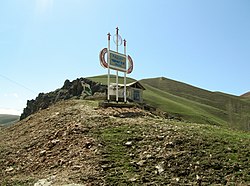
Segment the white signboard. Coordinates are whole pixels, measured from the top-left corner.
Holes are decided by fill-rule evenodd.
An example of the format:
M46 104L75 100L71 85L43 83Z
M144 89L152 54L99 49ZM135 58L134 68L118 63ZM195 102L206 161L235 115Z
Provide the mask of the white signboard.
M110 68L116 70L120 71L125 72L127 71L126 66L126 55L115 52L111 50L109 50L109 58L108 56Z

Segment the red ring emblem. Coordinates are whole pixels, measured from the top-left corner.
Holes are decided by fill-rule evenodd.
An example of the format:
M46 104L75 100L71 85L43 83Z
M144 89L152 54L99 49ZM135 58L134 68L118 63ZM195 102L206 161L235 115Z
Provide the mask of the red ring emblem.
M103 68L108 68L108 65L106 61L105 60L105 55L107 52L107 48L103 48L100 53L99 56L101 66L105 67Z

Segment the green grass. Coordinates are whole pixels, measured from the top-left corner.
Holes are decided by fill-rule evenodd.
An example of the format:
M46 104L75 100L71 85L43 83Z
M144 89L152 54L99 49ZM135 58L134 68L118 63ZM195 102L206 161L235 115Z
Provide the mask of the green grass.
M246 132L227 129L223 127L196 124L162 120L154 121L149 121L148 123L138 124L136 123L112 125L100 130L99 138L103 146L102 149L103 160L108 166L105 170L105 179L107 184L112 185L142 185L149 182L156 185L161 183L180 185L190 183L197 184L196 174L201 176L203 184L207 185L216 184L226 184L239 183L246 184L250 182L249 170L249 151L250 135ZM160 162L164 162L164 171L160 174L156 174L156 166ZM128 141L132 141L132 146L127 148L124 144ZM164 140L159 140L158 135L165 136ZM176 182L173 178L179 178L181 182ZM143 161L143 165L138 165L139 161ZM167 147L166 144L173 144Z
M105 147L104 151L105 157L105 162L108 163L109 171L107 175L107 181L113 184L116 183L122 184L126 184L126 180L127 180L132 176L135 171L135 168L131 165L128 150L128 148L124 145L130 137L131 139L131 135L126 132L131 130L129 126L125 125L121 126L113 127L109 127L103 130L100 136L101 141L104 143ZM120 172L117 175L116 172Z
M1 126L5 125L9 125L13 123L18 121L19 120L19 116L14 115L0 114L0 125L3 125Z
M161 77L162 78L154 78L139 80L146 89L143 97L146 103L148 103L164 111L174 115L181 116L185 120L191 122L204 123L227 126L231 128L239 129L244 130L250 130L250 100L243 97L236 96L223 93L219 92L213 92L205 90L180 82ZM107 84L107 75L102 75L100 76L90 77L91 80ZM127 78L128 83L135 81L137 81L131 78ZM113 74L111 77L111 82L115 82L115 77ZM119 83L123 83L123 78L119 77Z
M224 120L223 120L218 116L223 115L223 111L220 110L207 105L202 104L188 99L173 95L155 88L148 85L145 85L146 90L144 93L144 97L145 101L157 107L158 108L174 115L179 115L183 118L188 121L200 123L207 123L220 125L224 125L226 124Z
M216 124L227 125L231 127L246 130L250 130L250 101L239 96L235 96L218 92L213 92L205 90L183 83L172 80L165 78L153 78L151 79L146 79L139 81L148 89L144 93L146 101L158 107L167 112L173 113L173 112L181 114L185 119L196 122L209 123Z

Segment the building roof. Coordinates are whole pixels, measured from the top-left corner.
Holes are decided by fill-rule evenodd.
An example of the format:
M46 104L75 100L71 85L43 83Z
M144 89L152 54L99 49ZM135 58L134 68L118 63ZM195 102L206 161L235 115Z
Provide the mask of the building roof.
M126 84L126 87L131 87L140 89L145 90L146 90L143 86L142 84L137 81L134 82ZM118 84L119 87L124 87L124 84Z

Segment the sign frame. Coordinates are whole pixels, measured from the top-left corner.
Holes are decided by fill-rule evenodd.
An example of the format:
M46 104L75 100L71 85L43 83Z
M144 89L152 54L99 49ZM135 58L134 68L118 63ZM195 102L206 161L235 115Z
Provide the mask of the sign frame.
M108 55L108 62L110 69L117 70L122 72L126 72L127 70L127 56L124 54L119 53L111 50L109 50L108 53L109 57Z

